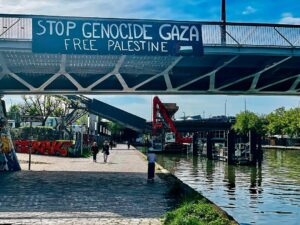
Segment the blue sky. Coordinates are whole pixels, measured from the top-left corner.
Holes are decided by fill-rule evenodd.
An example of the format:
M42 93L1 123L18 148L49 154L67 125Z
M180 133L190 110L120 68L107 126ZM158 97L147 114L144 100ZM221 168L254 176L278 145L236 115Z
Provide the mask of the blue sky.
M8 0L0 0L0 13L33 14L74 16L82 16L124 18L168 19L183 20L218 21L220 18L220 4L221 0L175 0L127 0L125 1L117 0L22 0L6 1ZM299 105L300 97L244 96L216 96L198 95L196 96L159 96L165 102L176 102L180 108L177 117L183 116L183 112L187 115L192 115L199 114L207 116L211 116L224 114L226 101L228 115L234 115L244 109L244 105L246 100L247 109L262 114L268 113L281 106L290 107L294 107ZM227 0L227 20L231 22L256 22L273 23L300 24L300 4L299 0L290 0L286 1L278 0ZM115 96L91 96L130 112L134 113L149 120L151 116L151 96L123 96L119 95ZM20 97L16 96L5 96L8 105L15 102L20 102Z

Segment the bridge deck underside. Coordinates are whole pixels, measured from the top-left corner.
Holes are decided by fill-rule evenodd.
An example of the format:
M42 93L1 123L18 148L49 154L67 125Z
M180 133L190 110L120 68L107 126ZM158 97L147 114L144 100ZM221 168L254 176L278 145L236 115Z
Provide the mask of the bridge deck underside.
M202 57L177 56L138 56L84 55L38 54L26 51L1 50L0 55L0 93L4 94L49 93L103 93L168 94L252 94L256 95L263 94L298 95L300 90L300 56L293 56L278 54L267 55L259 54L243 54L231 52L231 54L225 52L221 53L211 53L207 49ZM214 48L214 52L218 52L218 48Z

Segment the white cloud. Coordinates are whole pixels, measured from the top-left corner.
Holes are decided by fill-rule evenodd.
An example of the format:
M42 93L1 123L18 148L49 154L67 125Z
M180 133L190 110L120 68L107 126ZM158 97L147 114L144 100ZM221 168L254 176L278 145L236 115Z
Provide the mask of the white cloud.
M285 13L281 15L283 16L282 17L279 22L279 23L284 24L291 24L300 25L300 17L294 17L293 14L289 13Z
M247 6L242 13L243 15L247 15L255 13L257 10L251 6Z
M174 17L174 12L167 7L162 7L162 4L158 2L149 0L129 0L125 1L109 0L111 1L103 0L63 0L13 0L15 1L0 0L0 13L19 14L56 15L63 16L80 16L110 18L146 18L159 19L163 18L165 19Z

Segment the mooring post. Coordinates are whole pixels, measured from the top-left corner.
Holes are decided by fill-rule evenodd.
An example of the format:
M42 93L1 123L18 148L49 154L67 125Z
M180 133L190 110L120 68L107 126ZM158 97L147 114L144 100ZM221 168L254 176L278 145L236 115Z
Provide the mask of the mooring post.
M212 137L211 132L207 132L207 158L211 160L213 159L212 148Z
M193 155L198 155L198 133L197 132L193 134Z
M235 163L235 134L234 130L230 130L228 131L227 140L228 157L227 161L229 165L231 165Z
M263 158L262 142L262 138L261 134L258 134L257 137L257 158L258 162L261 162Z
M250 132L249 130L249 139L250 155L250 163L252 164L256 164L257 158L257 146L256 148L257 142L257 134L255 130L251 130Z

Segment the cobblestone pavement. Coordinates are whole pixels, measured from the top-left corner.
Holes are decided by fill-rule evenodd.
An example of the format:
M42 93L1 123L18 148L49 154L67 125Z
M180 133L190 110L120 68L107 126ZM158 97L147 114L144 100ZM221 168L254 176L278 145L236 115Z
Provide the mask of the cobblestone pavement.
M168 185L157 177L154 183L147 183L146 178L147 163L137 150L122 150L123 145L119 145L119 149L114 149L111 153L109 163L93 163L91 158L86 159L62 158L43 156L37 156L33 155L32 171L26 171L27 165L22 163L23 172L7 173L0 174L0 224L130 224L135 225L142 224L160 224L160 217L169 209L173 202L166 194ZM28 155L17 154L21 162L26 162Z

